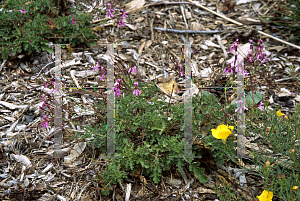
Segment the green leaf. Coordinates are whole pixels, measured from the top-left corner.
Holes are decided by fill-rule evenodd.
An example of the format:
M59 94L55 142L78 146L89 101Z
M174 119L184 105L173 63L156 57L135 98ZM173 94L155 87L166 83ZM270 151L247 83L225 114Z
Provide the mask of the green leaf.
M253 104L253 98L254 100L254 105L258 104L262 99L262 95L261 93L257 91L253 92L253 96L252 93L252 91L250 91L246 98L246 102L248 106L252 106Z
M199 182L204 183L208 182L207 181L207 177L204 173L205 169L203 168L201 168L197 167L201 164L198 162L193 162L189 167L190 171L193 171L196 177L197 179L198 177Z
M161 135L162 133L165 129L166 128L166 124L164 120L163 119L159 119L162 121L162 125L159 125L158 122L155 122L153 126L152 127L152 131L155 130L159 130Z
M52 48L48 48L50 47L47 45L41 45L42 50L45 51L45 50L50 53L54 53Z
M208 142L206 143L205 141L204 145L207 146L211 146L214 145L210 142Z
M204 183L208 182L207 181L207 177L204 173L203 175L205 169L203 168L199 168L195 170L194 169L195 176L198 178L199 182Z
M161 130L162 128L162 126L161 126L156 123L152 126L152 131L155 130Z
M91 46L93 46L97 44L97 42L95 41L91 41L87 43Z

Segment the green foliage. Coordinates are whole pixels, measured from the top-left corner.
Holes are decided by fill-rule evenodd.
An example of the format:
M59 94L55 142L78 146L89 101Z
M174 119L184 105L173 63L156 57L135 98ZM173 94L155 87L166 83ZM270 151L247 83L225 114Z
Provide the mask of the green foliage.
M224 164L224 161L228 159L230 159L234 162L237 162L234 160L236 159L231 157L235 155L235 149L234 149L236 145L231 141L227 140L227 142L225 145L221 140L217 140L211 135L210 135L205 139L204 144L205 146L209 146L216 162L216 164Z
M192 162L194 163L190 164L189 170L193 172L194 172L194 173L196 177L197 178L198 178L201 183L206 183L207 181L207 177L208 176L204 175L204 170L206 169L202 168L197 167L201 164L198 162Z
M258 104L262 99L262 94L260 92L256 91L252 92L253 91L250 91L246 98L245 103L246 101L247 105L252 107L254 105ZM253 101L254 99L254 103Z
M119 183L117 182L122 182L123 179L128 177L124 171L121 171L121 166L120 164L112 163L107 166L106 170L101 173L100 171L98 175L97 175L95 179L97 180L101 180L105 185L102 187L107 188L111 188L112 186L113 185ZM109 195L110 191L107 189L103 189L102 192L105 196Z
M197 128L203 126L203 122L208 122L207 126L203 129L211 133L212 126L211 128L211 126L224 124L224 116L223 107L217 98L212 94L206 91L203 91L203 96L196 95L192 98L193 114L193 130L197 132ZM230 105L229 107L225 108L225 113L233 113L236 108L236 107L235 103L234 105ZM184 121L183 118L182 121ZM230 122L233 123L233 121Z
M27 51L30 55L33 51L41 52L41 50L45 50L49 52L53 51L46 45L50 42L59 43L69 43L73 46L85 43L92 45L94 44L94 35L91 29L91 23L90 23L92 16L81 12L76 12L76 9L69 9L68 12L71 16L61 16L62 6L57 9L57 1L41 0L37 1L21 0L13 0L5 2L4 8L0 13L0 42L1 44L0 48L1 58L6 60L11 52L14 56L23 51ZM72 16L77 21L72 25ZM19 12L23 8L26 13Z
M188 164L189 168L202 183L207 182L207 177L204 173L204 168L199 168L199 163L193 162L194 158L184 158L184 104L172 105L168 107L168 103L163 101L158 101L157 97L153 97L152 93L158 93L153 82L150 86L144 83L139 83L139 88L142 92L140 96L136 96L130 93L126 93L124 97L116 98L115 113L115 129L116 157L108 164L116 167L119 163L124 169L124 171L136 172L141 167L148 170L143 172L143 174L152 178L155 184L160 183L162 172L168 170L174 165L179 172L183 170L184 166ZM193 97L192 103L193 109L204 108L203 114L209 114L214 108L215 112L214 115L219 118L223 118L223 112L220 110L221 106L217 98L204 90L202 99L199 95ZM222 163L232 153L223 145L221 141L215 139L211 136L207 136L205 140L207 146L212 145L214 156L217 163ZM88 130L89 135L85 134L86 137L93 137L92 142L96 147L105 146L106 139L104 123L101 127L103 131L97 131L98 128L93 130ZM207 118L197 110L195 110L195 118L193 130L196 130L197 123ZM202 151L193 145L192 156L202 156ZM112 181L107 180L103 183L103 187L109 182L113 183L117 180L112 177ZM164 114L168 109L168 116L172 118L170 121ZM234 110L236 107L229 107L226 111ZM211 121L218 124L221 122L215 122L212 117ZM105 153L105 150L101 149L101 153ZM176 127L176 131L170 129ZM233 143L228 146L234 147Z
M278 17L264 17L262 18L267 18L267 22L268 21L285 28L284 29L283 33L285 33L289 35L294 34L294 37L293 37L289 40L293 43L300 41L300 1L298 0L287 0L288 4L282 1L280 1L280 5L279 3L278 8L283 8L286 10L282 12L280 10L276 10L272 8L270 8L270 9L281 15ZM279 20L280 22L277 21Z
M84 127L86 132L82 137L84 140L88 138L91 138L90 142L90 146L92 143L95 147L100 148L100 151L105 152L106 150L106 144L107 132L106 125L96 125L95 127L91 127L87 126Z

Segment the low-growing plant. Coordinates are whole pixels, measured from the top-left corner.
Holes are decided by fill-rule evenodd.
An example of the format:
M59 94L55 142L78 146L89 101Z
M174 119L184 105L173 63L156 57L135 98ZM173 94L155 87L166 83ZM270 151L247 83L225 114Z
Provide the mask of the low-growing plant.
M92 16L83 12L77 12L76 8L70 8L66 9L64 4L60 5L54 0L48 1L50 0L31 1L27 0L12 0L10 1L6 1L3 5L2 11L0 11L1 18L0 23L0 41L1 45L0 47L1 59L6 59L10 56L15 56L23 51L27 51L29 54L35 51L40 52L43 50L53 53L52 49L47 45L51 42L56 43L68 43L74 46L84 43L88 45L95 45L95 36L91 28L92 24L91 23ZM62 16L62 10L66 11L68 15ZM20 9L20 5L22 5L22 9Z
M148 170L145 173L146 176L150 176L155 184L160 183L162 171L170 169L172 165L176 165L178 172L182 171L186 163L189 165L189 169L193 172L200 182L206 182L207 178L204 174L204 169L199 167L200 163L195 163L192 158L184 158L184 134L181 128L185 126L181 125L184 108L184 105L172 105L169 109L169 114L173 117L170 122L165 115L168 105L169 104L163 101L157 101L157 98L146 100L142 93L140 96L135 96L131 94L128 94L116 103L115 131L116 133L116 157L109 163L122 164L124 168L123 171L131 171L136 172L141 167ZM141 86L145 91L146 97L150 90L146 84L142 83ZM179 124L176 133L172 133L171 129L175 124ZM193 149L193 155L201 156L197 150L197 149ZM144 103L149 102L147 106ZM102 142L106 142L104 138Z

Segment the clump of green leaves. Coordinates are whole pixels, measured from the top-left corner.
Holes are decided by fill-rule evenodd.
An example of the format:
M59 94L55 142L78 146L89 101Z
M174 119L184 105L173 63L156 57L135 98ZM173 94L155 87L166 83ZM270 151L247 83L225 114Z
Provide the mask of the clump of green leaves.
M164 101L160 101L153 94L157 94L157 89L153 83L149 85L140 82L141 95L137 96L127 93L124 97L116 98L115 124L116 150L116 155L109 164L118 169L119 172L123 172L120 176L101 179L102 187L107 188L112 184L116 184L118 179L122 178L126 171L136 172L141 168L147 169L147 172L143 171L143 175L151 177L156 184L161 181L162 172L167 170L175 166L179 172L182 171L184 166L188 165L190 171L194 173L196 177L201 182L205 183L208 179L204 173L204 168L200 168L200 162L193 162L194 158L184 158L184 104L170 105ZM211 121L218 124L224 119L224 112L220 110L221 106L217 98L213 95L204 91L202 98L198 95L193 97L192 106L195 112L193 128L194 134L200 135L198 127L198 123L208 118L204 114L209 114L216 110L214 113L215 117L220 118L220 122L211 118ZM233 139L225 146L222 142L214 139L211 135L203 138L207 146L213 145L212 147L216 162L221 163L232 154L234 155L234 144ZM94 131L90 130L89 135L85 134L86 137L94 137L90 142L96 147L101 147L101 153L106 153L105 149L107 136L104 136L106 131L104 121L98 131ZM203 151L194 145L192 151L192 156L202 157ZM235 106L226 107L226 112L231 113ZM103 190L104 195L108 195L110 191L108 188ZM106 169L101 174L112 172L112 169ZM197 108L203 108L202 114ZM168 118L165 114L168 109Z
M171 126L178 122L178 118L173 118L174 120L168 122L168 118L164 115L169 103L157 100L156 96L153 100L151 94L158 91L158 89L141 82L140 86L144 92L139 97L128 93L118 101L116 101L116 114L115 121L116 143L116 156L110 164L117 167L117 163L122 165L118 168L120 172L131 171L137 171L139 167L146 168L147 170L146 176L149 176L153 179L154 183L160 183L162 171L169 169L172 165L176 165L178 171L182 171L186 161L190 166L190 170L196 170L196 175L200 180L202 182L206 182L207 178L203 173L205 169L197 167L200 164L194 164L191 158L184 158L184 136L182 130L172 134ZM100 135L94 135L95 139L93 141L94 145L105 145L106 139L107 137L101 139ZM110 183L113 184L117 182L117 178L113 177ZM107 195L110 191L106 189L102 192ZM173 113L176 107L170 109L170 113ZM181 107L176 109L182 110L185 108ZM104 181L103 188L107 185ZM182 157L183 158L174 158L177 156ZM103 172L110 171L109 168ZM178 111L175 113L183 113ZM105 130L103 125L102 130ZM98 140L102 141L100 144ZM195 156L195 151L193 156Z
M41 50L46 50L49 52L53 53L53 50L49 48L47 44L50 42L57 43L68 43L74 46L79 44L86 43L90 45L94 45L94 35L91 29L91 15L82 12L78 12L73 8L69 9L63 14L65 1L63 5L59 5L55 0L50 1L46 0L33 1L25 0L12 0L4 2L2 11L0 11L0 44L0 53L1 59L6 59L10 56L14 56L23 51L28 51L29 54L34 51L41 52Z
M117 163L111 163L106 167L105 171L101 171L97 173L99 174L94 178L99 181L99 182L103 187L102 193L106 196L109 195L111 188L112 190L112 185L119 183L117 182L122 182L123 179L128 177L124 171L121 171L121 165Z

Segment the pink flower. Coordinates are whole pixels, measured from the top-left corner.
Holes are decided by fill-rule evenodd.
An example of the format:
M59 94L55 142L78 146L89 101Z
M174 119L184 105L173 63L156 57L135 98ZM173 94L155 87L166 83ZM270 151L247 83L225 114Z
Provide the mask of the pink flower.
M114 17L114 15L112 15L111 11L113 11L115 10L110 8L110 3L108 3L108 7L107 12L108 14L104 17L111 19L111 17Z
M105 73L104 69L103 71L104 67L103 68L100 64L100 60L98 60L98 66L94 67L93 70L97 71L97 69L101 66L101 71L102 69L103 74L101 76L100 80L102 80L105 74Z
M120 90L121 89L117 88L115 94L115 95L120 96L121 94L120 95Z
M97 70L100 66L100 60L98 60L98 66L94 67L93 70L97 71Z
M102 82L103 77L104 79L104 74L102 74L100 79Z
M121 21L126 17L129 17L125 14L129 14L126 12L125 13L123 9L121 9L122 13L122 16L120 20L119 21L119 28L122 24L122 26L126 26L126 24Z
M52 84L53 82L54 84L54 78L51 78L50 81L50 83L47 82L44 87L46 88L47 86Z
M48 126L48 120L46 119L46 115L43 115L43 120L44 118L45 122L42 122L41 125L45 125L43 127L45 130Z
M262 103L262 100L259 105L259 108L262 112L264 108L264 106L263 108L264 103Z
M225 71L226 75L229 71L230 70L232 74L233 72L232 67L235 67L233 66L232 65L233 62L230 62L229 64L229 68L225 67L224 73Z
M42 96L43 101L44 101L42 105L42 108L43 110L46 104L46 99L44 97L45 95Z
M134 95L136 95L137 96L141 94L141 93L138 89L134 89L133 94Z
M138 73L137 72L136 68L132 67L131 67L128 72L129 74L131 70L132 74L134 73Z
M236 39L236 43L235 41L234 43L231 47L231 50L227 53L230 53L235 50L236 52L238 44L239 43L237 43L239 39Z
M268 59L270 62L270 59L266 57L265 56L265 52L263 52L262 55L262 60L263 58L262 63L266 62L265 61L265 59Z
M20 9L22 10L18 10L24 14L29 11L25 11L24 9Z
M259 60L259 58L261 55L259 53L256 59L257 60Z
M183 76L184 72L183 74L183 71L181 71L180 74L180 76ZM180 66L180 70L183 70L181 69L184 67Z
M133 92L133 95L139 96L138 95L142 93L137 89L138 85L138 82L133 83L135 84L135 88Z
M124 19L124 18L129 16L125 15L129 13L128 12L124 12L123 8L122 10L121 8L122 16L121 18Z
M119 79L118 78L117 83L114 89L115 93L115 95L120 96L121 95L120 92L120 83L121 79Z
M126 26L126 24L122 22L122 18L120 21L119 19L119 27L124 26Z
M240 100L238 101L240 105L240 107L239 107L234 111L240 113L242 113L242 110L244 109L248 110L249 109L245 107L245 104L244 107L241 105L246 102L244 101L246 100L242 101L244 100ZM239 112L238 111L239 109Z

